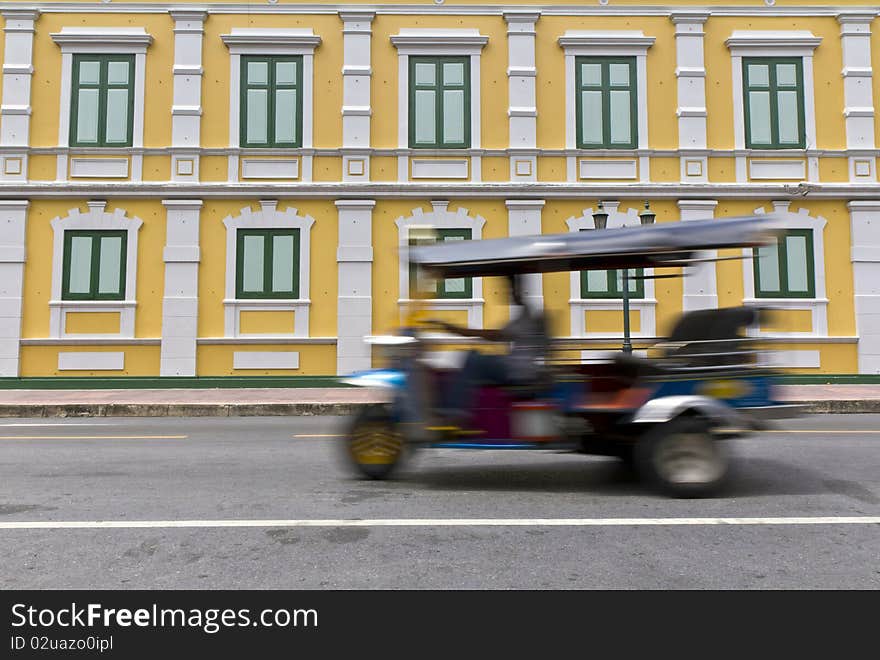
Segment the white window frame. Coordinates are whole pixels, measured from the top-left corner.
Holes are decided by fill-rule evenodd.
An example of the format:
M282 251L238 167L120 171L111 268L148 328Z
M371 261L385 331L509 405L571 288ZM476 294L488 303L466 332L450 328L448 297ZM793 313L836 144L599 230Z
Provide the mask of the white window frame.
M300 180L311 181L312 177L314 106L314 51L321 43L321 37L315 34L311 28L232 28L231 33L220 35L230 54L230 66L229 147L235 150L242 149L240 144L241 56L302 56L302 62L302 145L298 149L282 149L284 154L301 153L302 166L298 167ZM232 153L228 159L228 181L239 181L239 153ZM271 149L247 148L247 153L265 157L280 151Z
M809 310L812 315L812 332L770 333L760 332L760 328L749 328L749 334L753 336L776 338L801 338L808 339L828 336L827 305L824 248L824 229L828 221L822 216L812 217L804 207L795 213L789 211L790 201L773 201L771 212L780 216L786 229L805 229L812 230L812 236L814 267L814 298L781 298L755 297L753 253L752 248L746 248L742 250L743 259L744 305L783 310ZM759 215L767 213L768 209L761 207L753 211Z
M399 33L389 38L398 51L398 148L407 152L428 151L432 150L410 150L409 137L409 56L466 56L470 58L470 124L471 143L469 149L453 149L449 151L464 152L481 148L481 138L480 59L483 47L488 43L488 36L481 35L477 29L401 28ZM401 154L398 158L398 180L405 181L409 179L409 157ZM481 178L481 156L472 156L470 160L470 180L478 182ZM437 176L428 178L446 178L446 174L439 170ZM424 164L429 171L429 164Z
M116 209L113 213L105 211L106 201L102 200L87 201L89 212L83 213L77 208L70 209L66 218L56 217L50 223L54 232L53 241L52 276L50 307L50 338L59 339L74 338L79 339L102 338L135 338L135 327L138 233L143 223L140 218L127 218L123 209ZM123 230L127 232L126 253L126 275L124 296L122 300L62 300L64 244L64 233L69 230ZM120 316L120 329L118 333L82 334L67 334L66 329L66 315L70 312L118 312Z
M586 312L610 310L621 312L621 328L623 321L623 299L603 298L582 298L581 293L581 271L571 271L570 276L570 308L571 336L581 338L623 338L623 333L590 332L586 325ZM630 309L639 311L640 331L631 333L631 338L654 338L656 333L656 310L655 285L652 276L654 271L650 268L644 268L644 298L629 298ZM608 215L607 228L633 227L640 226L639 210L632 208L624 212L618 211L619 201L604 201L603 206ZM584 209L582 216L567 218L566 223L570 232L594 229L593 215L594 208Z
M647 149L649 143L648 134L647 51L655 43L655 37L647 36L640 30L624 31L595 31L569 30L557 39L564 51L565 69L565 142L566 150L577 150L577 130L576 75L575 66L576 58L581 56L604 57L636 57L638 127L637 150ZM568 156L567 161L568 180L573 181L578 179L577 156ZM649 181L649 161L647 156L639 156L639 180ZM590 149L590 154L594 156L603 153L601 149Z
M225 338L251 337L257 338L276 337L309 337L310 283L310 232L315 220L310 216L300 216L295 208L290 207L282 211L277 210L277 200L260 200L260 211L254 211L249 207L244 207L238 216L228 216L222 220L227 232L226 254L225 297L223 301L225 312ZM298 229L300 246L299 261L299 297L295 299L236 299L236 269L237 229ZM294 330L292 334L280 335L269 333L245 334L240 331L240 311L294 311Z
M482 216L470 217L466 208L460 207L455 213L448 210L449 201L431 201L432 210L426 213L420 208L415 208L409 217L399 217L395 222L398 228L400 254L399 265L399 296L398 303L402 316L405 306L411 304L410 291L409 264L405 257L409 242L409 236L411 228L428 227L436 229L467 229L471 231L471 240L482 240L482 231L486 221ZM482 277L472 277L471 298L451 298L447 299L437 298L421 301L427 309L438 310L466 311L468 315L468 327L483 328L483 309L485 302L483 296Z
M734 133L734 146L736 153L736 175L739 182L747 181L747 153L754 151L775 156L781 156L794 153L801 154L817 149L813 57L815 49L820 45L822 39L807 31L735 30L725 42L731 54ZM791 149L747 150L745 136L745 111L743 89L742 61L743 57L802 57L804 112L805 150L798 147ZM807 161L808 180L818 181L818 157L809 157ZM787 173L780 170L780 178L790 178Z

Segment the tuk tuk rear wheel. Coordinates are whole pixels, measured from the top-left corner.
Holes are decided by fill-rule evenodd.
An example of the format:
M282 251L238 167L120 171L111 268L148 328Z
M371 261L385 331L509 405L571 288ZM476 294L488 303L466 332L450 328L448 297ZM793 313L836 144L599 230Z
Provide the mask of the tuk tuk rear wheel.
M719 490L728 473L728 459L720 443L714 436L707 420L697 417L680 417L666 423L655 426L636 445L636 466L642 478L651 483L663 492L674 497L691 498L711 496Z
M405 450L405 439L394 419L389 405L368 405L356 414L350 425L343 444L344 456L356 471L371 479L386 479L400 463Z

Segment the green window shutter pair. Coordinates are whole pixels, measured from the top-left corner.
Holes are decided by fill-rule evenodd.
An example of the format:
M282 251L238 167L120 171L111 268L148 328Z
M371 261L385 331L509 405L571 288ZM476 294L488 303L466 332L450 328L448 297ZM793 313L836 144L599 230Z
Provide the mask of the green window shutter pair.
M472 298L472 278L468 277L437 280L430 278L424 278L415 264L410 264L409 269L410 297L414 298L420 287L422 293L434 298L443 299L467 299ZM437 242L467 240L471 240L472 234L471 229L437 229L436 234ZM411 240L410 245L415 244Z
M267 230L247 229L238 229L236 239L236 297L240 299L294 299L299 298L300 235L298 229L271 229Z
M241 125L240 146L245 147L267 147L294 148L302 146L302 56L249 56L241 58Z
M471 145L470 106L470 61L468 57L409 57L409 143L411 148L467 148Z
M802 58L743 58L743 73L746 143L747 148L805 148L804 101Z
M87 55L74 55L71 107L70 146L132 147L132 138L134 103L134 55Z
M623 274L621 270L593 270L581 272L581 298L601 298L618 299L623 297ZM644 298L644 276L643 269L629 269L629 299L639 299Z
M127 243L127 231L99 231L69 230L64 232L63 268L62 281L62 300L121 300L125 298Z
M636 57L576 57L575 61L576 109L577 124L576 129L577 146L582 149L601 148L616 148L635 149L638 143L638 113Z
M755 248L753 252L754 257L753 261L756 297L776 297L809 298L815 297L815 274L812 230L789 230L774 244Z

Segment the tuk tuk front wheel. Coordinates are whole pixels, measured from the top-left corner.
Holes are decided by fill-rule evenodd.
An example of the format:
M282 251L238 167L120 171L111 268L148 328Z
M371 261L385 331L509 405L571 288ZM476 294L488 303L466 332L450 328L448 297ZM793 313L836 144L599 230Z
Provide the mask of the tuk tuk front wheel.
M720 442L714 437L709 422L698 417L681 417L656 426L637 442L635 450L636 465L641 476L667 494L676 497L689 498L710 496L719 490L728 472L728 460Z
M404 454L405 441L388 405L368 405L354 416L344 440L344 454L350 464L363 475L372 479L386 479L399 464Z

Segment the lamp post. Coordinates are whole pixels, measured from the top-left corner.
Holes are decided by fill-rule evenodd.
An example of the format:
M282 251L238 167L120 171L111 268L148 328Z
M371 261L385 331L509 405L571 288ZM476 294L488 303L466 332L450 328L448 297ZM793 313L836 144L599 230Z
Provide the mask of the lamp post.
M629 291L629 269L624 267L622 274L622 296L624 320L624 338L622 347L622 351L628 354L632 354L632 346L630 338L630 320ZM639 214L640 221L641 225L649 225L653 224L657 214L650 210L649 202L645 200L645 208Z

